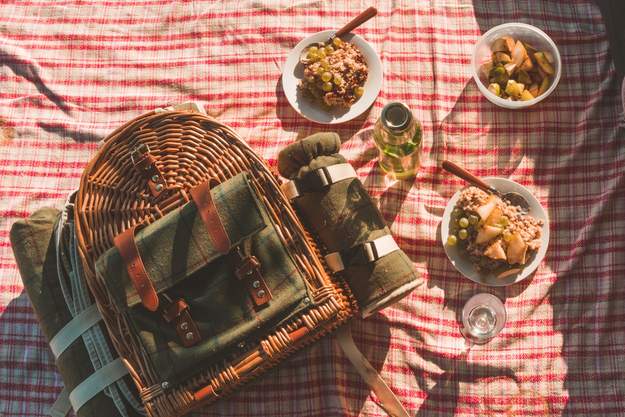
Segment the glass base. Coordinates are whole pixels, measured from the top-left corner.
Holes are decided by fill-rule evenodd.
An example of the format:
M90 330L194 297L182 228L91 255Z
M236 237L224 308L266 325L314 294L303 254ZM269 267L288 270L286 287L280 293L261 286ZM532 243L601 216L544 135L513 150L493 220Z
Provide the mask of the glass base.
M491 294L485 293L479 293L470 298L463 307L462 314L462 321L463 327L461 332L464 337L476 344L483 344L487 343L495 337L504 327L507 317L505 306L499 298Z

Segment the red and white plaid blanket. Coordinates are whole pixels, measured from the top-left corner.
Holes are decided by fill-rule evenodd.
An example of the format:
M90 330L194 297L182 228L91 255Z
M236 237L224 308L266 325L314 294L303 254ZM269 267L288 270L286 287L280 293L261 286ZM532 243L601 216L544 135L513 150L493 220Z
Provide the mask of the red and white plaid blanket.
M343 151L369 191L376 199L399 243L426 279L426 284L396 305L371 318L352 323L356 342L413 416L625 416L625 118L605 30L599 11L591 1L543 2L460 1L420 2L406 1L376 2L380 15L357 30L378 51L384 66L384 82L381 94L369 114L336 128L344 141ZM77 187L83 167L108 132L140 113L172 103L194 100L204 104L209 114L232 127L272 164L279 150L295 139L326 128L301 119L289 106L280 87L281 68L290 49L303 37L324 29L337 27L371 4L360 1L241 1L222 2L151 0L115 1L6 0L0 6L0 416L7 417L43 416L61 389L61 381L23 290L11 251L8 232L12 223L43 206L60 206L69 192ZM455 317L468 296L480 289L457 273L446 259L437 231L446 202L462 183L437 167L443 158L451 159L482 175L506 176L530 188L549 212L552 238L546 259L531 280L503 289L485 289L505 299L509 319L503 332L489 344L472 348L469 357ZM231 398L198 412L196 416L384 416L375 398L344 357L332 337L327 337ZM546 31L560 48L564 73L555 94L527 111L508 111L496 107L483 98L471 78L470 58L475 40L491 26L510 21L528 22ZM407 103L424 125L424 163L415 182L391 182L379 171L371 131L384 103L396 100Z

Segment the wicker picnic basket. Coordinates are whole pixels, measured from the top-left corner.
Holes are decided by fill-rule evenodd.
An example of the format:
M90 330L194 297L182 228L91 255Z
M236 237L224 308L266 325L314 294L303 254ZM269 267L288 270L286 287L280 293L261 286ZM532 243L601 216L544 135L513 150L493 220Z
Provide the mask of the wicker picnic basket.
M314 241L304 228L280 188L280 181L263 160L231 129L202 113L187 111L167 110L147 113L127 123L112 133L85 169L76 199L75 217L77 238L87 280L103 316L114 345L128 368L149 416L167 417L178 416L233 392L240 386L282 361L290 354L332 330L345 321L356 311L357 307L347 286L328 274ZM125 314L116 305L103 279L96 274L96 260L114 244L114 238L126 229L138 224L150 224L190 201L189 189L210 178L223 182L242 172L248 172L252 186L268 208L271 219L305 279L308 292L311 296L310 307L285 322L280 322L260 337L232 347L214 363L208 363L191 378L173 383L161 380L146 354ZM146 154L159 178L147 176L136 167L138 158L144 161Z

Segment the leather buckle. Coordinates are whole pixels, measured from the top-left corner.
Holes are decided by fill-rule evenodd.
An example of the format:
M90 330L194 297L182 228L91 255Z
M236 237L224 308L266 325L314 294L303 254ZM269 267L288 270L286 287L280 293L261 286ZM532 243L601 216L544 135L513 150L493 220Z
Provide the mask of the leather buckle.
M246 257L241 257L239 266L235 269L235 274L239 280L245 283L249 294L256 307L264 307L272 299L272 295L261 273L261 262L254 256L248 256Z
M151 151L149 145L145 143L140 143L130 154L130 158L133 165L147 181L148 186L153 197L157 197L166 189L167 185L166 181L161 172L156 164L156 158L150 153Z
M176 301L172 302L165 307L162 312L163 317L167 323L174 323L176 331L180 340L184 347L192 347L202 340L199 330L190 313L188 304L182 299L177 299Z

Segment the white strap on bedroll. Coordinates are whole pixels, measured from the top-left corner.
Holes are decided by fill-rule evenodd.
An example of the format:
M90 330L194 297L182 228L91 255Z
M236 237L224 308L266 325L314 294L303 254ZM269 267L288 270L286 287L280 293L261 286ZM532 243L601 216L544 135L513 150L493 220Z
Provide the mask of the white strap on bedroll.
M380 401L380 405L390 417L411 417L401 403L379 374L359 350L356 346L351 335L350 324L349 322L337 329L336 336L338 343L349 360L363 379L370 387L376 395Z
M326 167L320 168L314 171L312 171L307 175L314 175L318 177L320 187L324 187L349 178L356 178L357 174L352 165L348 163L343 163L334 165ZM290 201L301 195L300 190L298 188L298 180L288 181L281 186L282 190Z
M358 250L362 250L366 260L369 262L373 262L399 249L399 247L392 236L393 235L385 235L372 241L365 242L349 249L346 251ZM345 269L345 263L341 252L334 252L324 256L325 260L328 266L333 273L341 271Z
M81 312L65 325L52 339L49 344L55 358L57 358L77 339L90 328L100 321L102 317L95 304L94 304Z
M71 409L71 404L69 400L69 394L68 389L64 388L59 395L59 396L48 412L49 417L66 417Z
M125 376L129 372L119 357L117 359L102 367L92 374L77 386L69 395L69 400L72 406L73 410L77 413L80 408L96 395L108 386Z

